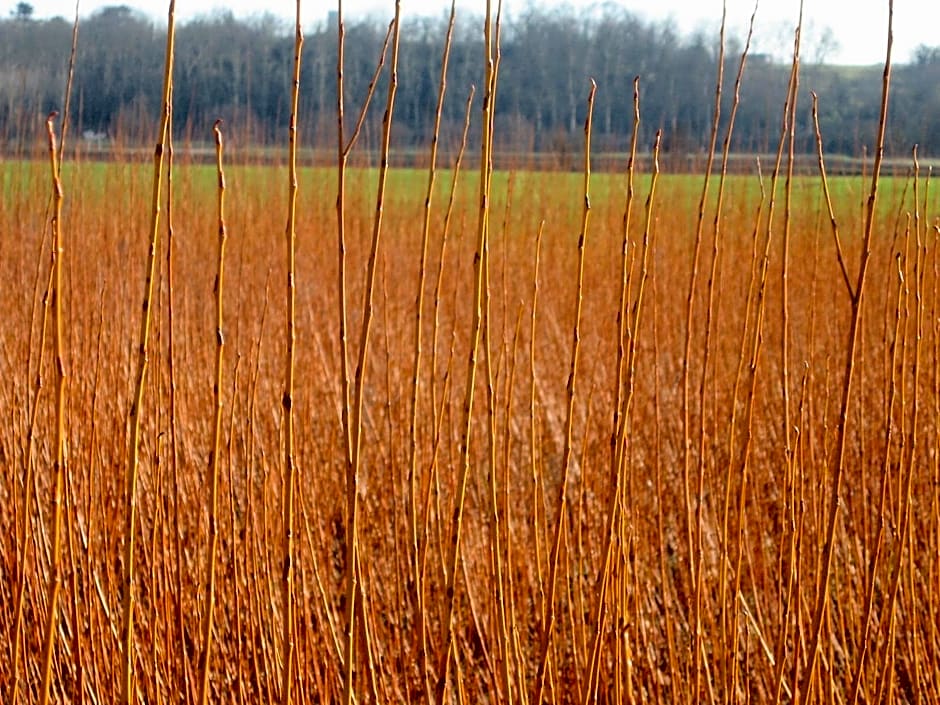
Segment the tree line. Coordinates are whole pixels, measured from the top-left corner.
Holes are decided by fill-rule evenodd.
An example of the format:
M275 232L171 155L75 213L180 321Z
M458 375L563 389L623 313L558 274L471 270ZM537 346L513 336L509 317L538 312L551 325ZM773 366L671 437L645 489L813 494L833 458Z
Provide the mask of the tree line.
M501 35L500 83L496 103L498 148L523 153L574 153L578 150L589 76L598 82L594 136L597 151L623 152L631 125L633 76L641 77L643 140L650 141L655 130L663 128L667 153L699 154L709 142L718 56L718 35L682 34L669 22L649 21L609 3L586 12L563 8L543 9L533 5L504 23ZM285 141L294 28L270 16L241 20L223 11L178 26L174 89L174 122L177 138L203 140L218 116L243 139L262 146ZM89 139L149 140L159 112L165 28L128 6L111 6L81 20L75 67L71 128ZM62 105L71 45L72 23L62 18L33 20L30 6L22 1L8 18L0 19L0 146L20 143L38 134L44 114ZM802 67L802 98L796 130L798 151L811 152L815 147L808 92L817 92L826 149L831 153L858 155L871 145L878 119L882 67L837 67L813 62ZM426 145L432 127L447 16L408 19L402 28L394 141L399 151ZM909 63L895 66L887 152L902 156L917 142L923 155L940 154L940 48L921 47ZM330 148L335 141L337 33L333 16L305 30L301 130L308 145ZM735 131L734 151L753 153L771 150L776 144L790 66L755 53L748 59ZM453 42L441 138L446 146L458 140L469 87L482 81L482 50L479 18L459 17ZM355 115L377 64L387 27L375 19L346 20L345 61L346 110ZM741 45L736 39L726 46L724 116L728 116ZM365 145L378 140L379 107L366 122Z

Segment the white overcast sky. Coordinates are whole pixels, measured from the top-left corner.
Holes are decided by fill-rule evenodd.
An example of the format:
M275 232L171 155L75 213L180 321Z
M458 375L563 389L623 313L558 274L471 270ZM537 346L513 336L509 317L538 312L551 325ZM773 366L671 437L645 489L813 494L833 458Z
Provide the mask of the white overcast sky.
M835 42L823 58L832 63L859 64L883 63L885 53L888 0L804 0L804 18L805 58L814 61L815 48L822 45L820 39L829 29ZM897 62L906 62L919 44L940 45L940 3L936 0L895 0L894 57ZM700 29L717 37L722 5L721 0L606 0L650 19L671 19L681 31L691 32ZM761 0L757 18L755 50L783 57L789 54L793 31L799 12L799 0ZM198 0L177 0L177 20L184 20L222 8L231 10L238 18L268 12L284 18L293 18L296 4L291 0ZM157 19L166 17L168 2L161 0L81 0L80 15L86 15L106 5L127 4ZM344 0L344 14L349 18L367 14L389 19L393 14L394 0ZM727 0L730 33L744 39L754 0ZM442 15L449 7L449 0L401 0L404 15ZM60 15L69 18L74 16L75 0L31 0L38 18ZM329 10L335 9L335 2L302 0L303 20L307 25L324 20ZM458 7L466 14L483 12L485 0L458 0ZM510 15L521 13L532 0L504 0L504 12ZM578 9L598 4L598 0L567 0L566 4ZM563 0L536 0L541 7L560 6ZM11 11L17 0L0 0L0 11L6 4Z

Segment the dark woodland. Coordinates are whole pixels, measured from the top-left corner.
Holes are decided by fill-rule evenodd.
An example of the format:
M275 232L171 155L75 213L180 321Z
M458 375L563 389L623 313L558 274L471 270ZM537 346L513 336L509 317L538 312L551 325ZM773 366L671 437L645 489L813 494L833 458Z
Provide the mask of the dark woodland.
M648 143L657 129L664 129L664 152L685 155L702 154L708 142L718 48L717 33L684 36L668 23L646 21L623 9L607 5L589 12L531 7L506 21L501 38L502 58L497 110L498 150L523 154L577 154L584 109L582 98L590 76L598 82L594 145L597 153L623 153L631 123L632 79L641 77L643 108L641 143ZM272 145L286 135L293 27L271 16L243 20L221 12L178 26L173 124L178 138L202 142L219 116L243 144ZM80 23L71 127L90 141L149 142L160 98L164 27L125 5L99 10ZM40 137L42 118L62 103L71 44L72 22L63 18L36 20L28 3L21 3L0 24L0 145L7 150ZM827 66L824 46L804 49L801 83L804 98L797 122L797 152L811 153L814 148L809 91L819 94L821 123L828 153L861 157L868 149L878 121L880 67ZM440 54L448 20L443 13L438 18L415 17L402 30L399 72L400 82L393 143L401 155L426 143L432 125ZM886 150L889 155L907 155L913 144L921 144L921 156L936 156L940 146L940 47L921 46L906 64L896 65ZM301 133L308 147L330 149L335 139L336 29L334 15L307 29L301 91ZM748 58L733 148L742 153L766 152L775 144L790 65L756 53ZM472 84L481 84L479 18L458 17L442 129L442 145L457 141L466 97ZM378 60L386 27L377 18L346 20L346 93L349 106L359 105ZM739 60L744 37L728 37L725 57L730 82ZM381 115L374 111L364 135L367 149L376 145Z

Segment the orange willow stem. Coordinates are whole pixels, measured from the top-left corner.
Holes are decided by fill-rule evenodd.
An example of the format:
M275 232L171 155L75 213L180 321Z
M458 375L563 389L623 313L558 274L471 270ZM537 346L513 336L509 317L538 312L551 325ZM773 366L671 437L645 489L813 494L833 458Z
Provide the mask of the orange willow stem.
M282 400L285 434L284 438L285 490L283 503L284 537L284 567L282 577L283 656L281 691L281 702L287 705L291 703L292 666L294 655L293 610L294 552L294 494L296 479L294 449L293 404L295 349L296 340L295 317L296 284L295 277L296 209L298 185L297 166L297 123L302 52L304 39L301 23L301 0L296 1L295 36L291 112L289 126L289 160L288 217L286 230L287 250L287 326L285 384Z
M365 612L366 600L360 577L358 535L363 399L371 323L374 312L373 301L378 257L381 240L386 185L387 181L392 121L398 82L398 63L401 16L400 0L396 0L392 47L392 65L386 107L383 119L382 142L371 250L368 263L366 289L357 364L355 372L352 417L352 454L347 469L346 601L345 624L346 628L344 694L344 702L348 705L353 701L354 693L353 677L355 668L355 628L357 604L362 611L364 641L368 641L368 625Z
M147 371L149 366L149 345L151 313L159 238L159 222L165 149L169 130L175 34L175 0L169 2L161 123L153 160L153 189L152 193L149 258L143 297L139 336L135 394L130 411L131 432L128 469L126 479L123 582L123 665L120 703L129 705L136 700L133 667L135 655L134 632L134 589L135 537L137 517L136 491L138 482L141 423L140 419L143 402Z
M850 298L855 295L846 264L837 222L832 203L824 158L823 145L818 116L818 98L816 93L812 91L812 111L817 150L817 158L820 174L821 183L826 204L838 260L845 285Z
M578 240L578 266L574 328L572 342L572 355L567 384L567 407L565 427L565 438L562 457L562 477L558 492L555 531L550 559L546 611L541 638L540 653L535 685L534 705L541 705L549 654L553 640L553 631L556 618L555 603L562 538L565 532L568 481L570 473L575 396L581 336L581 321L586 237L590 220L591 133L596 89L596 84L592 78L587 104L587 115L584 128L585 140L583 206L581 229Z
M622 412L623 378L627 351L628 317L627 305L630 291L628 258L629 238L635 190L634 184L636 153L639 135L640 117L640 97L639 88L640 76L635 76L633 83L633 126L631 134L629 163L628 168L626 200L622 223L620 298L617 315L618 330L617 351L615 369L614 407L612 433L610 441L611 449L611 471L613 482L617 483L619 476L617 453L623 425Z
M74 70L78 44L79 14L80 0L76 0L75 7L75 18L73 23L70 53L67 73L61 131L61 136L58 149L58 166L60 170L63 162L70 115Z
M832 480L825 542L822 555L805 669L799 693L805 703L811 701L811 690L815 682L814 675L819 649L819 644L829 593L829 582L832 566L833 545L839 509L842 480L844 474L848 412L853 387L857 349L859 345L864 286L870 259L880 170L883 160L891 75L891 60L893 41L893 0L889 0L888 32L885 64L882 83L882 95L877 143L870 191L868 196L862 254L857 280L851 300L852 314L842 392L841 408L838 421L835 465Z
M436 174L440 129L447 84L447 73L456 15L456 2L452 1L446 37L442 54L439 88L430 151L427 189L424 206L424 219L419 271L419 280L416 298L416 311L412 389L412 411L410 424L411 446L409 469L409 507L411 527L412 576L417 615L415 622L418 630L416 647L419 653L421 677L427 699L431 699L430 684L427 675L427 643L423 580L424 562L421 546L423 535L419 535L418 500L420 481L418 475L418 439L417 435L418 393L422 355L422 328L431 224L431 210ZM433 351L430 383L432 394L432 417L436 414L433 400L434 374ZM428 479L429 489L433 481L433 465Z
M497 639L502 696L506 705L512 705L511 645L508 629L500 521L499 517L496 424L496 392L494 385L492 340L493 334L490 281L490 238L488 234L483 251L482 268L483 272L482 333L487 420L488 477L487 481L490 497L490 510L489 523L490 535L489 548L495 606ZM491 100L494 108L497 100L499 68L501 61L500 43L502 8L502 0L498 0L493 49L493 66L490 80L493 90ZM486 190L490 193L494 169L492 136L495 131L495 109L490 112L490 138L487 158L488 162L487 177L490 182ZM507 217L512 194L511 180L507 197Z
M49 587L49 604L43 651L41 692L39 702L44 705L49 702L55 638L58 627L58 604L61 587L61 564L62 522L67 453L66 448L66 374L64 358L64 325L62 309L63 287L62 277L64 248L61 229L63 191L60 176L60 165L56 151L56 140L53 122L58 113L52 112L46 122L54 196L52 228L53 250L53 278L52 299L54 322L54 353L56 388L56 428L55 437L56 457L54 462L53 529L51 572Z
M432 492L436 492L439 479L437 475L437 462L441 438L441 427L444 417L443 409L449 395L454 343L452 338L439 409L435 391L440 305L447 243L457 194L457 185L467 144L475 86L471 86L466 102L464 123L461 141L454 164L448 203L443 223L438 261L438 268L434 292L434 313L433 318L430 369L431 398L434 439L431 458L428 464L428 483L424 498L423 521L420 562L420 586L422 591L426 591L427 558L430 540L430 511ZM419 599L424 608L420 610L419 618L420 650L420 669L428 703L433 702L428 655L427 613L425 595L421 594ZM440 522L440 506L438 500L437 512Z
M626 430L630 417L636 386L636 370L638 354L638 338L643 307L645 286L649 276L649 264L653 241L653 225L656 188L660 172L659 158L663 131L657 130L652 153L652 169L649 192L646 200L640 278L633 307L634 311L632 325L628 325L630 343L626 359L626 387L622 403L622 421L616 444L615 482L608 510L607 535L605 539L604 560L599 581L598 600L594 619L595 633L590 656L588 687L584 694L584 703L595 702L599 683L602 641L604 635L607 606L607 591L611 576L617 520L622 517L625 510L623 475L627 446ZM635 97L636 125L639 113L638 96ZM632 192L633 169L631 164L630 179ZM626 620L621 613L618 618Z
M474 292L470 344L468 359L466 388L462 411L459 446L460 462L448 553L445 565L445 609L442 627L444 632L439 657L438 679L435 688L435 703L443 705L451 659L454 637L454 618L458 567L467 484L470 470L470 446L475 385L482 324L484 287L483 256L487 244L489 220L490 172L490 144L492 140L493 81L494 69L492 26L492 1L487 0L484 24L485 80L482 108L479 204L476 247L473 263Z
M346 287L345 192L348 159L361 133L376 86L383 67L394 24L389 24L377 66L368 87L367 94L361 106L358 118L352 133L347 141L345 134L344 112L344 57L345 29L340 1L338 12L337 109L338 142L336 211L337 217L339 308L339 333L341 368L340 373L341 395L341 414L344 439L345 458L347 463L352 463L352 435L350 413L350 391L351 387L347 336Z
M223 153L223 140L220 126L222 120L217 120L213 128L216 150L216 161L218 184L218 246L217 273L214 285L216 297L216 359L215 364L213 440L208 481L208 524L209 542L206 569L207 596L202 637L203 647L199 703L205 705L208 701L208 691L216 581L216 559L218 547L218 496L219 464L223 406L222 397L224 351L223 308L224 258L227 235L224 216L225 182L222 163Z
M620 458L621 440L624 436L626 424L623 414L623 383L625 368L627 364L629 327L628 302L630 295L631 267L628 256L629 244L629 235L635 191L635 167L640 121L640 110L639 75L633 80L633 126L631 135L625 207L622 222L620 294L617 312L618 335L615 374L613 422L610 441L612 491L609 498L605 541L604 558L595 591L597 601L593 621L595 632L590 653L587 688L585 692L585 700L591 700L596 689L594 683L599 666L600 646L602 640L607 611L607 590L613 548L615 527L619 514L622 475Z
M723 206L731 144L740 98L740 91L752 39L757 10L756 2L750 18L748 33L740 59L734 85L732 105L723 144L721 168L713 226L712 253L711 269L708 280L708 297L705 339L700 392L700 407L705 408L705 390L713 327L713 316L717 317L715 310L715 299L719 273L718 266L720 250ZM722 542L725 555L721 560L719 583L721 616L719 622L722 633L721 643L729 644L731 668L727 667L728 658L724 662L726 683L731 683L728 690L730 700L733 689L737 642L736 631L738 611L734 611L734 627L731 631L732 636L730 642L727 633L727 574L730 558L728 521L730 512L731 477L730 463L726 479L726 488L722 529ZM731 399L736 399L740 376L740 364L735 379L734 393ZM749 306L745 306L745 311L749 312Z
M690 580L695 586L695 598L693 606L693 655L695 666L693 700L699 696L701 661L700 585L697 578L699 553L696 538L701 516L701 479L704 472L704 458L699 458L699 498L695 505L695 520L693 520L693 504L691 482L691 416L690 363L693 333L693 319L696 289L699 273L706 207L718 137L723 79L726 12L726 3L723 3L712 126L704 177L698 208L692 266L686 304L685 338L682 375L683 383L683 477L685 497L689 574ZM704 410L699 412L704 419Z
M421 251L419 266L419 280L415 303L416 312L411 400L412 410L410 424L411 447L409 469L409 502L413 580L418 613L424 610L419 540L418 515L418 460L417 445L418 392L422 355L422 324L424 317L424 299L426 283L426 274L431 224L431 208L435 183L439 137L447 84L446 80L456 14L456 2L452 1L442 58L438 97L431 141L427 187L424 205L424 218Z

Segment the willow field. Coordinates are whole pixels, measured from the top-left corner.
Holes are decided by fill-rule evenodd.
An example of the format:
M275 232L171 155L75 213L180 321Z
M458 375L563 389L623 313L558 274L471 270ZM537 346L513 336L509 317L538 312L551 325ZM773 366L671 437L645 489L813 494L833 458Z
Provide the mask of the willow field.
M799 85L799 30L789 91L780 98L778 151L758 156L732 153L734 118L750 45L715 82L712 139L695 170L671 169L663 133L643 124L643 76L630 87L583 84L585 124L576 171L540 171L501 162L493 98L500 89L499 14L489 8L481 34L481 84L474 90L445 81L450 35L442 39L436 124L420 168L393 168L399 10L364 102L342 101L329 165L307 163L295 92L284 144L257 161L224 122L204 126L200 152L172 144L173 9L168 21L164 102L146 149L93 158L55 115L37 119L34 142L0 161L0 687L4 703L522 703L929 703L940 701L940 202L916 148L886 165L883 147L891 90L890 20L879 127L855 175L828 177L825 153L796 154L793 124L817 99ZM596 91L632 91L634 112L623 116L622 168L597 169L590 138ZM441 100L466 103L464 133L439 139ZM359 145L364 124L380 132L376 151ZM303 70L303 35L298 25L293 74Z

